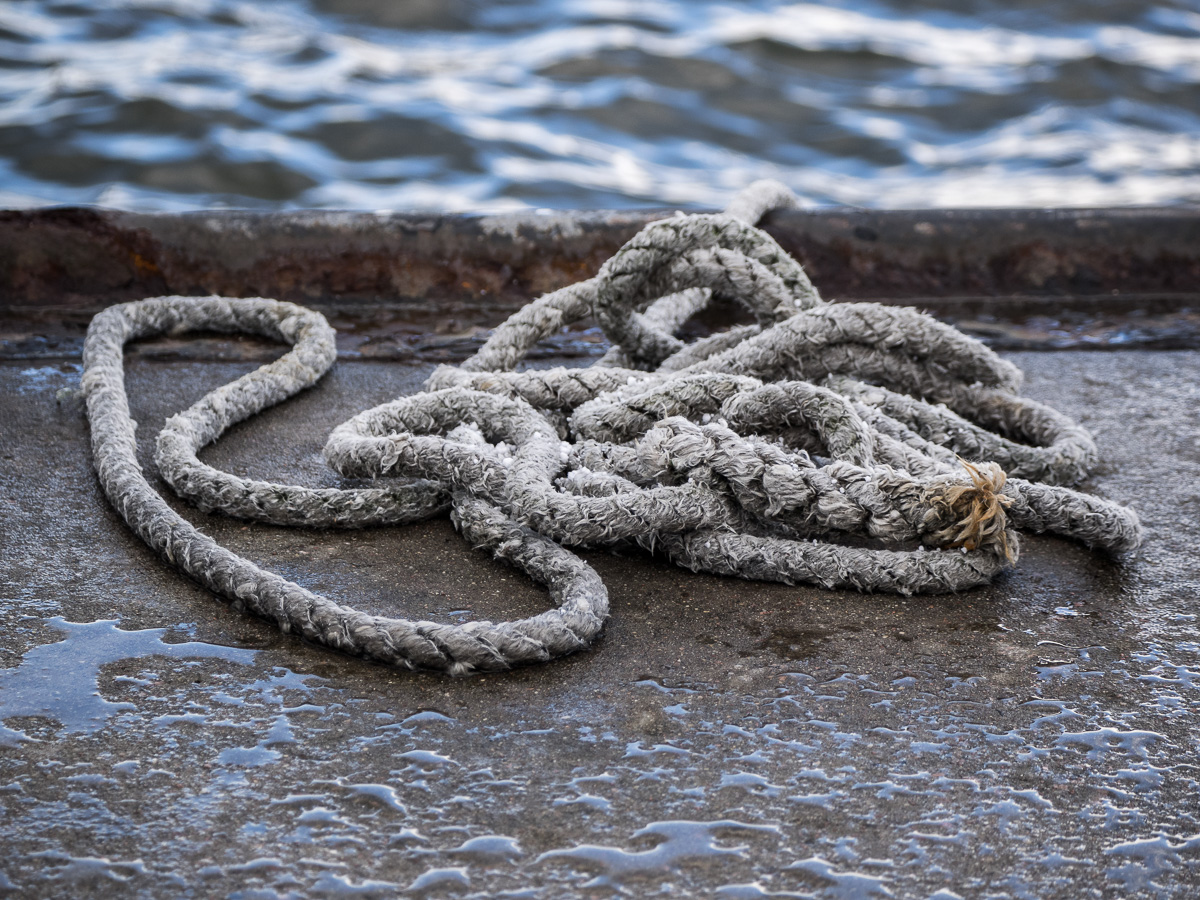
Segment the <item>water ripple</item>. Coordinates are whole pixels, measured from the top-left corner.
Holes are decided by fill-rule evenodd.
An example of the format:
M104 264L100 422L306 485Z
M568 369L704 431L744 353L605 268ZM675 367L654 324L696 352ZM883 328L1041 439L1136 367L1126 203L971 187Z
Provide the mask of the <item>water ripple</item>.
M964 3L748 3L604 0L512 0L502 3L447 2L180 0L18 2L0 5L0 204L14 206L83 202L152 210L203 206L497 209L540 207L718 206L755 177L779 177L813 205L910 206L1171 204L1200 201L1200 12L1183 3L1064 3L1042 8L975 0Z

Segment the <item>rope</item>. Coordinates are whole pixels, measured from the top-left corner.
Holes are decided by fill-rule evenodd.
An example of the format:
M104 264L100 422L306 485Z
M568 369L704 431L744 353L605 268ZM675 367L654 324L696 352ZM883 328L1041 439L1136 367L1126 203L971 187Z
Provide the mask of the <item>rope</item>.
M800 266L752 222L794 199L777 183L759 182L737 197L726 214L678 216L649 224L610 259L596 277L538 298L497 328L478 353L459 367L440 366L422 392L364 411L332 431L324 457L342 476L386 478L370 489L315 489L243 479L203 464L196 454L234 425L314 384L335 361L334 332L320 314L293 304L264 299L161 297L113 306L94 317L85 342L83 379L96 469L105 494L130 527L165 560L228 601L328 647L399 666L464 674L547 660L589 646L608 618L608 592L596 572L568 548L638 544L692 570L784 583L902 593L961 591L990 581L1018 560L1017 530L1059 534L1112 553L1130 550L1141 540L1133 511L1066 487L1083 479L1098 456L1089 433L1062 414L1018 395L1021 372L973 339L912 309L823 301ZM177 514L149 484L138 463L123 374L123 346L132 339L204 329L258 335L293 345L285 356L215 390L168 420L156 443L156 467L175 492L204 510L276 525L349 528L420 521L447 511L466 540L517 567L548 589L554 608L525 620L454 625L369 615L319 596L224 549ZM532 345L591 313L614 345L590 367L516 371ZM756 321L687 345L673 333L714 297L744 303Z

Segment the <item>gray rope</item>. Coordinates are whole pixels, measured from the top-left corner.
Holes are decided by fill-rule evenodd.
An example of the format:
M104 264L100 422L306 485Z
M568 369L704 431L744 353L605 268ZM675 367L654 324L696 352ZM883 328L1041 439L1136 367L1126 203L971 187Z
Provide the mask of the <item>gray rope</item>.
M474 622L457 626L368 615L335 603L248 562L209 539L171 509L147 481L136 459L135 424L130 416L123 378L123 345L130 339L199 328L262 334L293 343L293 350L281 359L213 392L168 423L157 446L157 460L165 479L206 508L273 523L356 527L384 522L414 521L446 508L441 486L422 482L385 490L314 490L238 479L201 466L195 459L197 444L218 438L228 426L313 384L334 361L333 333L321 315L294 305L268 300L165 297L111 307L94 318L85 341L83 387L86 392L94 461L103 490L125 521L160 556L235 605L277 622L285 632L293 631L332 648L396 665L461 673L497 670L516 664L542 661L586 647L599 634L608 611L607 591L595 571L563 547L504 516L496 508L471 497L456 497L453 510L455 524L468 540L515 565L549 588L557 608L535 617L511 623Z
M1056 411L1018 396L1021 373L981 344L913 310L863 303L826 304L796 262L752 223L771 209L794 202L786 188L770 182L753 185L723 215L680 215L648 225L605 264L597 277L542 296L500 325L472 360L435 370L423 391L360 413L332 431L325 448L326 460L345 477L386 479L368 490L315 489L243 479L201 463L196 453L236 424L314 384L335 361L333 331L318 313L275 300L163 297L115 306L94 317L86 339L84 381L96 468L105 494L134 531L166 560L231 602L330 647L400 666L466 673L549 659L586 647L597 637L608 614L607 591L596 573L569 549L636 543L689 569L761 580L902 593L957 591L988 582L1017 561L1017 530L1056 533L1114 553L1137 546L1141 530L1132 511L1067 487L1084 478L1098 455L1088 432ZM166 483L201 509L272 524L350 528L417 521L449 511L464 537L548 587L555 608L519 622L449 625L367 615L305 590L219 547L172 510L149 484L139 467L123 377L123 345L131 339L200 329L257 334L293 345L286 356L212 392L167 422L156 444L155 462ZM590 368L516 371L534 343L592 313L614 346ZM744 303L757 322L685 345L674 333L714 297Z

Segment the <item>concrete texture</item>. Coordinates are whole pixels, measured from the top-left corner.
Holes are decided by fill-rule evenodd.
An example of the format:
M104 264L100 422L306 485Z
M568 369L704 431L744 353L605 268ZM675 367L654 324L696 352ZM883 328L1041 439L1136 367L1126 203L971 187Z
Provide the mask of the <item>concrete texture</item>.
M0 356L45 359L77 354L90 315L114 302L164 294L262 296L314 305L338 328L341 355L414 361L469 355L487 331L539 294L585 279L643 226L671 211L575 211L550 214L454 215L322 211L260 212L227 210L153 214L86 208L0 210ZM1155 349L1200 349L1200 209L1179 207L1137 209L777 210L762 225L807 271L826 298L915 304L1006 350L1089 346L1109 342ZM551 349L567 353L577 333Z
M91 471L75 361L0 364L0 847L0 894L27 897L655 897L982 898L1195 897L1200 889L1200 416L1200 352L1124 352L1012 354L1028 375L1028 393L1080 419L1096 432L1105 462L1087 488L1136 507L1148 530L1144 550L1119 562L1054 539L1026 539L1019 568L996 585L964 595L902 599L700 577L638 555L588 554L610 588L614 617L594 650L546 666L469 679L406 674L318 650L230 609L156 559L107 508ZM191 520L233 549L316 590L369 609L450 619L525 616L545 604L538 589L466 546L447 521L343 534L272 529L186 511ZM237 473L333 485L318 455L328 430L352 413L418 387L428 366L344 361L314 390L238 428L204 457ZM249 362L161 361L142 353L128 365L129 390L145 451L166 416L250 367Z
M487 215L302 210L285 212L218 210L154 214L90 208L0 210L0 310L50 306L87 311L115 300L171 293L217 293L339 305L376 304L382 298L413 308L444 308L447 300L460 300L468 309L512 312L533 296L589 276L644 224L671 214L671 210L581 211ZM1196 298L1200 267L1200 210L1180 208L881 210L842 208L774 211L762 225L800 262L827 296L843 298L1009 298L1056 310L1064 297L1087 298L1093 307L1113 294Z

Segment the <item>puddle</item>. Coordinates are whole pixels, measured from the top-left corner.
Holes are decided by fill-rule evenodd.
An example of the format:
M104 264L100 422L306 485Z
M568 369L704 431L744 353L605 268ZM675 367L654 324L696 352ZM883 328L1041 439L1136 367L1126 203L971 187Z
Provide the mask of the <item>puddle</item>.
M52 401L63 401L69 399L78 387L83 368L81 363L64 362L53 365L28 367L20 370L19 380L15 386L16 392L20 394L42 394Z
M748 847L743 844L726 844L719 836L743 836L749 833L779 835L778 826L750 824L732 820L721 820L716 822L674 821L654 822L630 836L633 841L643 838L656 839L656 846L642 851L599 845L585 845L549 851L538 858L538 863L563 862L598 871L596 875L581 887L587 888L621 884L637 879L669 877L681 867L699 860L711 863L723 857L743 857Z
M113 716L135 708L133 703L109 700L101 695L98 682L102 666L121 661L150 656L161 656L177 660L218 659L243 665L254 663L255 651L196 642L168 643L161 639L168 632L164 628L126 631L117 627L117 620L104 620L87 623L75 623L54 616L45 623L66 635L64 640L34 648L26 653L18 667L0 671L0 722L21 717L43 717L59 722L64 733L91 734L104 727ZM3 726L0 740L11 742L29 739L22 731Z
M886 878L851 872L839 871L838 867L822 858L816 857L795 862L787 867L788 871L801 872L811 877L823 896L840 900L864 900L871 897L891 897L896 896L887 888L888 882Z
M520 858L524 855L517 840L510 837L499 835L484 835L466 841L458 847L447 851L447 855L478 864L498 863Z

